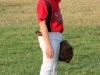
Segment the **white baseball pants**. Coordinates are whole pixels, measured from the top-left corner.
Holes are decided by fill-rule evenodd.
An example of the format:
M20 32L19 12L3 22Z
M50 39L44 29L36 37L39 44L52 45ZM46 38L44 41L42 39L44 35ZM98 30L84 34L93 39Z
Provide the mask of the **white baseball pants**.
M60 43L62 40L62 33L58 32L49 32L49 37L54 51L54 55L53 58L49 59L48 57L47 59L46 52L46 45L44 40L42 36L38 36L38 38L40 45L41 50L42 48L43 56L43 62L41 66L40 75L57 75L58 62L58 58L60 47Z

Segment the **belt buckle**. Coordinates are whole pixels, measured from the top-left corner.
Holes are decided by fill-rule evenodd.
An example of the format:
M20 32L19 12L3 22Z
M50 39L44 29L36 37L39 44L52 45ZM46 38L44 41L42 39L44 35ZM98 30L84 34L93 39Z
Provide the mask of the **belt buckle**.
M35 32L37 36L42 36L42 35L41 31L37 30Z

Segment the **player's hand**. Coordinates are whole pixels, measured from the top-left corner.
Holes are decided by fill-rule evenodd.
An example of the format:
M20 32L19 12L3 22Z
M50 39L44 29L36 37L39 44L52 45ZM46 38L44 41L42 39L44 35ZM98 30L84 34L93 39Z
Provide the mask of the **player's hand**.
M48 45L46 47L46 52L47 58L50 58L48 59L53 58L54 52L52 46Z

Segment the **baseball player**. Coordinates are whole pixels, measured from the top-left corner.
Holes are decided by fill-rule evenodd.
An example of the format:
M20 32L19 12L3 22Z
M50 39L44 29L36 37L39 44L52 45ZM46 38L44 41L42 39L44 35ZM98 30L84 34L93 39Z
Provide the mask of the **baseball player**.
M60 43L62 40L62 33L64 29L63 26L62 16L60 11L59 4L60 0L38 0L37 7L37 15L40 28L42 35L43 36L38 36L39 41L41 50L42 50L43 54L43 62L41 66L40 75L57 75L58 59L59 51L60 47Z

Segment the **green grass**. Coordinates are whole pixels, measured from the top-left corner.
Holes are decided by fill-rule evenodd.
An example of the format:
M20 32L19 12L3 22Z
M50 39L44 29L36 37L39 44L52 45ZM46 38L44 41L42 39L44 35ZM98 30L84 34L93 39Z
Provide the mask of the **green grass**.
M39 29L39 28L36 16L36 2L38 1L28 0L29 1L23 0L15 0L17 1L9 0L0 0L0 75L39 75L40 67L42 63L42 56L41 49L40 49L37 37L34 32L35 30ZM100 4L99 6L100 1L98 0L92 1L94 0L78 0L76 3L76 0L71 1L69 0L62 0L60 7L61 9L64 22L64 26L65 30L63 33L63 37L68 40L68 41L74 48L74 56L72 60L69 64L61 62L59 62L58 75L99 75L100 73L100 27Z

